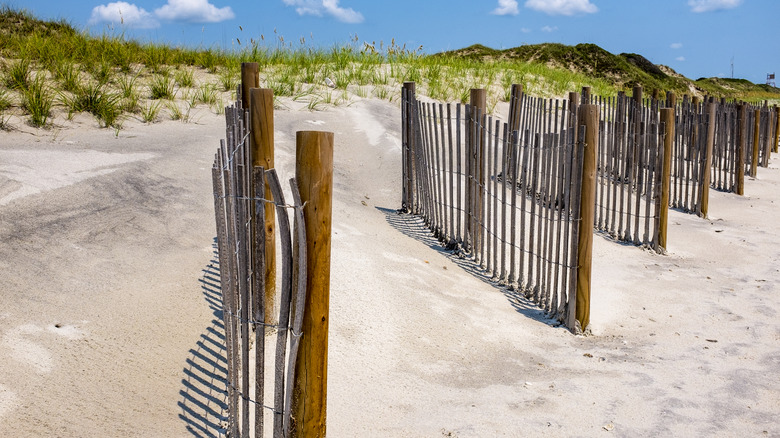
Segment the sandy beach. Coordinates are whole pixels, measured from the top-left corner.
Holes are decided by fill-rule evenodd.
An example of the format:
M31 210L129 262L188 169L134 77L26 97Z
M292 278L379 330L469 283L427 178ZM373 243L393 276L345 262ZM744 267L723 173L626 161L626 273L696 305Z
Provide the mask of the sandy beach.
M276 164L281 177L293 176L296 130L323 130L335 133L333 230L328 391L328 434L333 437L378 437L657 436L780 437L780 293L780 227L780 171L776 158L746 182L745 196L711 191L709 219L671 211L668 254L661 255L597 235L594 241L591 337L576 336L549 320L532 304L486 279L470 262L445 252L416 217L396 214L401 196L400 110L396 102L357 98L350 104L309 112L304 105L285 98L275 114ZM148 125L129 118L120 131L102 129L88 116L55 120L55 127L41 131L19 123L16 130L0 135L0 436L219 437L225 376L217 285L213 280L215 231L210 166L224 128L224 118L204 108L193 113L189 123L169 121Z

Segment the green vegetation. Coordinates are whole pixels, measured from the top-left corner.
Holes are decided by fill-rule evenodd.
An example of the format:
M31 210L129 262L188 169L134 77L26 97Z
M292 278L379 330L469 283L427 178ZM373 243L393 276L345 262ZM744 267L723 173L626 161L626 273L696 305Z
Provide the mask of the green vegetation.
M488 89L488 110L494 111L498 103L508 101L511 84L520 83L528 94L543 97L560 97L589 85L594 95L611 96L622 90L629 91L635 85L683 94L692 92L752 101L780 99L780 90L746 81L711 78L692 81L637 54L612 54L593 44L570 46L555 44L528 45L505 50L497 50L478 45L434 55L424 55L421 47L411 49L395 43L360 43L356 36L344 45L327 48L308 48L305 39L293 43L278 35L242 39L237 50L196 49L133 41L120 34L95 36L76 29L65 21L42 21L23 11L0 6L0 81L0 120L5 130L9 124L7 114L26 115L33 126L46 126L50 117L64 108L70 116L79 111L93 114L101 126L119 128L124 117L135 117L149 124L157 120L161 106L159 98L172 101L164 104L172 118L187 120L191 109L201 104L218 113L223 113L223 102L233 101L239 80L241 62L257 62L260 68L260 86L274 89L276 106L285 105L287 96L313 112L329 105L350 104L354 98L376 98L397 101L402 82L416 81L418 94L438 100L467 102L470 88Z

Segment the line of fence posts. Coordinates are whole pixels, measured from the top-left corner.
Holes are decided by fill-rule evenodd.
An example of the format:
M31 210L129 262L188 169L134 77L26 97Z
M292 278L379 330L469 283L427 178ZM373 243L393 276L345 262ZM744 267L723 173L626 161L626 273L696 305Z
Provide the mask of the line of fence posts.
M581 104L578 92L572 95L568 122L561 121L565 126L584 126L582 139L575 133L568 141L575 145L565 169L578 181L573 182L572 205L562 204L563 185L559 196L552 190L560 177L552 177L554 170L528 187L518 181L532 180L531 170L543 165L558 166L551 150L553 137L545 138L542 144L526 136L524 147L518 143L521 115L522 86L513 84L508 126L504 129L503 146L497 129L488 134L491 127L485 111L486 92L482 89L472 89L470 104L465 107L464 140L464 169L463 236L459 222L455 228L455 214L460 222L460 215L454 205L454 193L458 194L458 206L460 206L460 177L455 188L452 131L450 127L449 150L446 152L445 125L450 123L449 107L446 120L440 107L438 118L435 104L428 110L416 103L414 83L405 83L402 89L402 130L403 210L421 215L426 224L445 245L456 243L478 263L492 268L495 278L510 284L521 280L515 270L516 194L521 192L524 207L529 191L544 191L541 199L530 199L532 209L539 203L566 216L573 215L572 250L572 276L566 296L564 323L574 331L587 330L589 322L594 204L596 165L599 136L599 109L597 105ZM535 251L537 271L544 257L546 263L552 263L553 231L545 224L546 237ZM518 249L521 271L526 250L523 243L525 213L521 213L520 242ZM511 200L509 243L507 237L507 180L512 185L509 190L516 193ZM525 293L550 301L550 292L536 289L540 284ZM553 212L535 214L532 210L530 220L554 221ZM457 173L461 177L460 148L460 128L456 128L458 154ZM445 159L449 152L450 183L447 189ZM542 277L542 285L552 280L549 274L536 273ZM510 249L508 275L506 271L506 249ZM532 116L541 126L543 114ZM503 193L500 214L497 193ZM522 166L518 150L523 147ZM498 176L502 181L503 189L498 189ZM498 155L499 147L504 147L503 156ZM560 169L565 168L561 155ZM525 114L526 124L532 117ZM497 245L500 233L502 246ZM498 227L498 215L503 223ZM535 163L528 162L531 154ZM451 203L447 207L447 193ZM492 181L488 185L488 172ZM582 150L577 150L578 141Z
M668 247L668 209L674 207L691 211L703 217L709 216L709 187L744 195L744 172L756 175L758 166L766 167L771 152L777 149L780 138L780 120L776 107L754 107L745 103L685 96L680 104L673 92L667 92L663 101L658 90L654 90L651 99L643 99L643 87L635 85L628 105L619 94L615 109L603 107L608 113L602 121L604 132L597 135L610 144L612 135L626 135L618 149L597 156L596 173L626 171L626 175L612 174L612 184L624 184L606 198L620 203L619 210L623 216L623 193L627 195L626 230L617 230L618 239L651 245L661 252ZM402 89L403 210L421 215L430 229L448 247L458 246L480 265L493 272L493 278L511 285L517 278L515 270L515 205L507 216L504 200L499 213L497 193L502 193L495 181L488 185L486 165L502 169L499 173L518 176L512 148L522 147L512 137L522 138L525 123L541 123L539 117L521 116L522 85L512 84L503 158L486 156L486 147L498 150L498 143L492 143L489 123L485 108L485 90L475 89L470 90L470 102L465 108L463 170L458 149L457 172L453 158L449 160L449 187L446 180L446 145L439 145L439 130L444 144L445 127L440 125L451 122L449 108L446 117L441 107L437 116L436 105L416 106L415 84L407 81ZM570 127L586 112L582 105L610 102L590 95L590 87L583 87L582 94L570 93L569 100ZM567 313L567 318L575 317L578 328L587 328L584 293L587 281L583 276L577 295L580 311ZM488 222L497 222L499 217L510 224L509 272L507 276L505 250L496 246L496 241L507 242L505 225L493 227ZM593 196L582 204L582 224L587 222L591 203L604 209ZM640 210L654 213L646 219L643 240L640 235ZM625 163L615 169L606 160L618 160L616 154L624 154ZM466 187L454 186L453 175L463 175ZM631 192L636 184L643 185L642 193L637 191L633 202ZM583 196L587 196L587 173L583 173ZM460 128L456 128L456 146L460 147ZM493 196L494 208L486 204L486 196ZM575 330L575 320L567 319L566 325ZM420 141L435 142L434 146L420 146ZM414 128L424 118L428 126ZM464 224L461 229L459 209L461 205ZM587 235L575 236L583 243L587 242ZM524 249L518 248L522 267ZM643 138L658 136L645 145ZM640 209L640 197L644 197L646 206ZM746 153L751 153L750 162L746 161ZM582 264L586 261L580 257L576 263ZM607 126L608 119L617 126ZM578 234L585 232L581 225ZM465 199L460 203L461 192Z
M259 88L258 64L245 62L241 68L242 83L237 90L237 102L226 110L226 137L216 155L213 171L218 248L222 291L227 371L228 413L228 434L232 437L263 437L263 409L273 410L273 437L325 436L327 388L327 341L328 337L333 163L333 132L302 131L296 132L296 174L290 182L294 205L287 205L274 167L273 110L273 91ZM274 396L273 407L268 408L264 400L265 366L265 336L275 329L277 338L273 368ZM281 263L281 283L277 289L276 263ZM275 253L277 232L280 239L281 257L277 258ZM291 207L296 223L291 231L288 213ZM255 348L255 369L251 369L250 348Z

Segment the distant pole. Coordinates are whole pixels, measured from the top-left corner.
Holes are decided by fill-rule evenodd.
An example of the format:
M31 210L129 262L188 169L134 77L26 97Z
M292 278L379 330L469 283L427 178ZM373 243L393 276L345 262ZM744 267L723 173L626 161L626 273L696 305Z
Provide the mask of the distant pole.
M660 119L665 125L665 133L663 147L663 160L661 178L661 190L659 216L658 245L666 250L667 246L667 236L669 207L670 187L671 183L670 178L671 172L672 152L675 133L675 109L673 107L661 109Z
M298 356L295 366L292 413L293 419L292 436L297 438L326 437L328 340L331 250L333 174L333 154L334 136L332 132L300 131L296 133L296 175L304 208L304 224L306 231L306 272L307 284L303 324Z
M576 304L576 319L584 333L587 329L589 324L590 312L593 232L595 212L596 176L597 169L596 160L598 148L599 128L599 109L598 105L585 104L579 108L579 126L585 125L583 164L580 207L581 217L579 228Z
M751 176L755 178L757 175L758 159L759 155L760 127L760 109L756 109L754 112L754 132L751 167Z
M414 118L413 107L415 99L415 82L404 82L403 87L406 98L401 102L404 107L402 113L404 120L402 120L403 129L402 162L402 173L403 177L402 186L402 206L405 211L411 213L415 212L413 206L415 202L414 198L415 140Z
M778 143L780 143L780 114L778 105L774 105L773 110L775 121L775 130L773 140L773 144L772 148L773 152L778 153Z
M706 140L705 162L703 172L700 203L701 209L701 217L708 218L708 201L709 189L711 178L711 170L715 131L716 104L714 102L710 102L707 106L707 113L709 116L709 121Z
M736 193L739 195L744 195L745 160L746 147L747 141L747 132L746 113L747 105L743 103L739 103L737 106L737 156L736 171L737 175L736 186Z
M484 199L482 189L485 184L484 157L483 133L482 120L486 110L486 89L470 89L470 104L472 109L471 134L471 140L472 144L471 151L472 173L473 181L472 185L473 201L473 207L472 212L474 216L471 221L472 233L472 242L474 246L474 254L477 258L482 245L481 232L481 224Z
M584 104L590 104L591 100L591 87L589 86L583 86L581 92L582 90L581 97L581 103Z
M267 170L274 168L274 126L273 91L269 89L250 88L249 92L251 133L250 138L254 167L262 167ZM277 320L275 303L276 285L275 205L269 202L264 202L265 258L265 322L269 324L275 324ZM266 186L262 197L267 200L273 199L269 186Z

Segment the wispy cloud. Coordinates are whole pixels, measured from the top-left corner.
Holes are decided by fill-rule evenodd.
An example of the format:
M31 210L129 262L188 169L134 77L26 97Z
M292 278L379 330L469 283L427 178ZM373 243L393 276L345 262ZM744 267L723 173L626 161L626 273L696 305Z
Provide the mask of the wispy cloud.
M166 4L156 9L151 13L136 5L122 1L105 4L94 7L89 20L89 24L106 23L122 24L126 27L144 29L160 27L159 20L178 21L196 23L214 23L232 19L235 15L230 7L217 8L207 0L167 0Z
M361 13L356 11L351 8L344 8L339 5L339 0L283 0L286 5L296 7L296 12L300 15L312 15L319 16L328 15L332 16L340 21L347 23L360 23L364 21L364 17Z
M229 6L218 8L212 4L207 0L167 0L167 4L159 8L155 9L155 15L160 18L165 20L190 22L197 23L214 23L232 19L235 15Z
M523 33L530 33L531 31L531 29L523 27L519 30Z
M674 59L677 61L684 62L686 60L684 56L680 56Z
M492 14L499 15L516 15L519 13L517 0L498 0L498 7L492 11Z
M92 9L89 24L112 23L125 26L129 28L147 29L159 27L160 23L155 19L153 15L144 9L130 3L119 1L97 6Z
M691 11L695 13L699 13L736 8L742 4L743 0L689 0L687 4L691 7Z
M553 32L558 30L558 27L556 26L551 26L547 25L543 27L540 29L544 32Z
M524 7L546 13L550 15L566 15L568 16L580 13L594 13L598 11L598 8L588 0L527 0Z
M679 49L683 47L683 44L678 42L674 43L673 42L670 46L670 48L675 49Z

